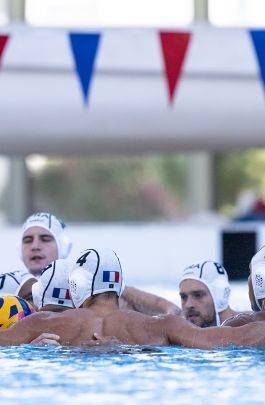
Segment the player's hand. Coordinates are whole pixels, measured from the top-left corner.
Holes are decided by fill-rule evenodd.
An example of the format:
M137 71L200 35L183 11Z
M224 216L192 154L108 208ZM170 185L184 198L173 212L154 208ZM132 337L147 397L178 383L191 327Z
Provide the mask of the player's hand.
M221 325L221 326L225 326L236 327L242 326L248 323L253 322L253 313L240 313L225 320Z
M46 333L42 333L42 334L32 341L29 343L32 345L44 346L45 345L55 345L57 346L61 344L58 341L60 340L60 336L54 334Z

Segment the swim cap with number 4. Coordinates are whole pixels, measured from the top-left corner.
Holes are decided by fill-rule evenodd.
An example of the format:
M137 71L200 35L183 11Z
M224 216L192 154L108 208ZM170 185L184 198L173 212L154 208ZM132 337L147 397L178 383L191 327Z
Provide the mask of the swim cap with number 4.
M94 295L106 292L116 292L119 297L124 289L122 271L119 259L114 251L107 249L88 249L79 257L69 276L69 283L72 300L73 300L75 307L80 307L86 299Z

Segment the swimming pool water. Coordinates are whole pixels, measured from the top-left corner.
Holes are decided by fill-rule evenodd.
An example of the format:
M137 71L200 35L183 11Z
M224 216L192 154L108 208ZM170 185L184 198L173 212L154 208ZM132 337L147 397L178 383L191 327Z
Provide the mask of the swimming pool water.
M206 351L172 347L154 348L127 347L123 346L110 350L99 348L82 349L45 347L41 348L26 346L18 347L6 347L0 349L1 373L1 383L0 394L1 402L8 404L14 403L27 404L51 404L66 403L87 404L102 403L115 404L119 402L124 404L160 402L164 404L177 403L182 404L199 403L218 403L222 401L228 404L237 403L248 404L263 403L265 394L264 386L265 382L264 369L265 351L261 349L252 349L234 348Z
M142 347L136 346L96 347L87 349L54 347L34 347L25 345L18 347L0 347L0 402L7 404L74 404L144 404L156 402L163 404L221 404L260 404L265 402L265 375L264 371L265 349L230 348L207 351L174 347ZM232 285L232 306L240 311L248 308L246 283ZM150 287L149 290L160 294L173 300L177 295L176 291L158 287Z

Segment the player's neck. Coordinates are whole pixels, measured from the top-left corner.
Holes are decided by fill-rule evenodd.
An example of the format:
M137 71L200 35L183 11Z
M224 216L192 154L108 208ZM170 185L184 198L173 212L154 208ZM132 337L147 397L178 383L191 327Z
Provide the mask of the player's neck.
M84 303L83 307L86 308L93 309L93 311L95 311L106 314L110 313L119 308L118 304L117 299L114 295L113 297L105 296L104 293L91 297L93 298L89 300Z
M39 311L44 311L59 312L63 312L67 310L71 309L73 308L62 306L57 305L49 304L39 309Z

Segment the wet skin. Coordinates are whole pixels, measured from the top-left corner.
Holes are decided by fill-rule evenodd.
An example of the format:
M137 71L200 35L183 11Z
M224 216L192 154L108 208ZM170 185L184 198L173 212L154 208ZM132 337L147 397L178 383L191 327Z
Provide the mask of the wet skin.
M265 347L265 322L256 322L236 328L226 327L199 328L178 315L157 316L153 317L141 314L134 311L123 311L118 308L118 303L111 302L101 297L86 308L67 310L62 313L40 312L33 314L23 319L4 332L0 334L0 345L15 345L31 342L43 333L54 334L60 336L59 344L68 345L88 345L95 333L103 338L116 338L119 342L132 345L136 344L171 345L182 345L188 347L207 349L225 346L257 346Z
M248 279L248 290L251 306L254 311L258 311L259 312L246 313L242 313L230 318L224 322L224 326L238 327L239 326L246 325L246 324L258 321L265 321L265 299L259 301L260 307L261 305L262 310L260 311L255 300L255 298L252 283L251 274Z

